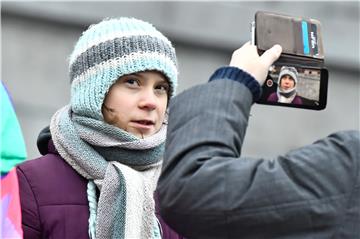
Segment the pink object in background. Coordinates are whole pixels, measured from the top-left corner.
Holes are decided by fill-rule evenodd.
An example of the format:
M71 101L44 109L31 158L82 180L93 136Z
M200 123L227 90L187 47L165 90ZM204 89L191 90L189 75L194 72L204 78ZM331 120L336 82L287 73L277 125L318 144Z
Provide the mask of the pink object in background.
M23 237L22 233L21 222L21 212L19 196L18 180L15 167L9 173L1 177L1 219L0 238L5 239L17 239Z

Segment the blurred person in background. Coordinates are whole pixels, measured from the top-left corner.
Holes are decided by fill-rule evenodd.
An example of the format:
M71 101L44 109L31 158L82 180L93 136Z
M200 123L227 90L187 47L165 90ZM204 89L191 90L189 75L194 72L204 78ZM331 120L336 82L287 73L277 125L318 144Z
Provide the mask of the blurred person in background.
M0 121L1 127L0 150L0 162L1 178L0 182L1 200L1 213L0 238L10 238L14 239L23 238L23 234L21 224L21 214L18 183L18 180L15 166L26 159L26 149L21 129L11 99L7 90L1 80L0 92L1 104Z

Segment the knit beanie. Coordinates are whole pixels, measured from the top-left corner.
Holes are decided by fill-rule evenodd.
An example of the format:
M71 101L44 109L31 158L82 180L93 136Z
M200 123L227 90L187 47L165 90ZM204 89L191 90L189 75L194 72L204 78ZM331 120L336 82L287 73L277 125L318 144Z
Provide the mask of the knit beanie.
M297 80L298 73L295 67L282 66L278 77L278 84L280 85L281 78L285 75L288 75L292 77L295 83L295 87L297 84L298 78Z
M123 18L107 19L97 24L90 26L82 35L76 44L74 49L70 57L69 67L71 83L71 108L74 113L85 116L101 120L103 119L101 108L105 97L111 86L116 82L118 78L124 75L150 70L162 72L169 82L170 86L170 97L174 95L177 85L177 74L178 76L176 53L170 41L152 25L144 21L133 18Z

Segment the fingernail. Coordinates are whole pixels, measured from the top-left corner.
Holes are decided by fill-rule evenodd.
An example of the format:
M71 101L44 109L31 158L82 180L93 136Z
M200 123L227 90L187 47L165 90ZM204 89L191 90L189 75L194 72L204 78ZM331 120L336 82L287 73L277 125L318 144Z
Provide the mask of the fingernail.
M274 45L274 47L275 51L279 54L281 54L282 50L282 47L278 44Z

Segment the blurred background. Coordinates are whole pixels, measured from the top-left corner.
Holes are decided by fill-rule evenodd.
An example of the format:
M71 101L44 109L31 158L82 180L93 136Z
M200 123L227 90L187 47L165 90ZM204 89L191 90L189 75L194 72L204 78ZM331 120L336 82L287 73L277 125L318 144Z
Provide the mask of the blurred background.
M252 110L242 154L249 156L271 157L297 147L308 144L337 130L360 129L359 112L360 99L359 22L360 2L191 2L142 2L138 1L128 2L1 2L1 52L2 58L1 77L11 95L23 131L29 158L39 157L36 145L37 136L41 129L48 125L55 111L69 102L70 88L68 73L68 58L78 38L88 25L95 23L106 17L131 16L151 22L173 42L177 52L180 71L178 93L192 86L206 82L216 68L228 64L232 51L250 39L250 25L256 11L264 10L291 15L314 18L322 22L322 27L325 55L325 63L329 71L328 103L326 110L318 111L259 105L255 104Z

